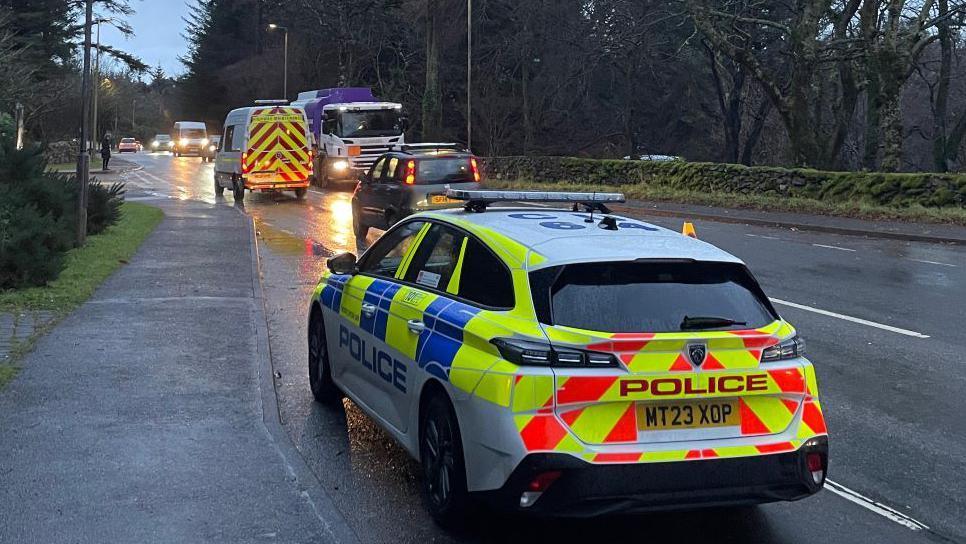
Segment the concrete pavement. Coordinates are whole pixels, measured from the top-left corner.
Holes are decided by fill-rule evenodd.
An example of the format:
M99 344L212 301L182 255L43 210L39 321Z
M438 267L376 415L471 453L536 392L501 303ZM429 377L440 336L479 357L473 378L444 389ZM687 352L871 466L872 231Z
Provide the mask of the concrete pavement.
M353 542L354 538L280 429L271 383L266 332L259 287L253 262L250 220L234 208L187 201L165 201L166 218L130 262L104 284L90 300L46 335L22 361L23 372L0 395L0 542Z

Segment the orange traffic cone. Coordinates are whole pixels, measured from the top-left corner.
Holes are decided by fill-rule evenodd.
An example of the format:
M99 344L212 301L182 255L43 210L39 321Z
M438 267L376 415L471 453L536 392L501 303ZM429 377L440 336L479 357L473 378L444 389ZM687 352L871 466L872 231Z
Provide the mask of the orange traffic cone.
M689 222L684 222L682 230L682 234L688 237L697 238L695 229L693 223Z

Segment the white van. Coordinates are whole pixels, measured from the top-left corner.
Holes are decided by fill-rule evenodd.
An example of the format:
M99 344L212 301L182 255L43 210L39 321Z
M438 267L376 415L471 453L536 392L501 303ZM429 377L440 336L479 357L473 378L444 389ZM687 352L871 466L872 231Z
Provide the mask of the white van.
M178 157L188 154L193 154L197 156L201 156L203 151L209 143L206 126L204 122L182 121L174 123L171 133L171 137L174 144L173 149L173 153Z
M312 154L309 144L309 129L304 110L298 107L289 106L287 101L256 101L257 106L234 109L229 113L224 122L224 132L215 162L214 187L216 195L222 195L225 189L231 190L238 201L244 200L244 191L270 191L293 190L300 201L305 197L312 174Z

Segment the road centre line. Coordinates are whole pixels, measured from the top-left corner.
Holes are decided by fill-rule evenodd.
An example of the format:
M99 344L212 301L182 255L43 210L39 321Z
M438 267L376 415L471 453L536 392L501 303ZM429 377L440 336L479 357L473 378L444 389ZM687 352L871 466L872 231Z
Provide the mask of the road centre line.
M826 480L825 485L826 489L837 495L863 507L892 521L908 528L913 531L930 530L930 527L892 508L860 494L840 484L831 480Z
M777 304L791 307L847 321L881 329L887 331L923 339L930 338L930 336L917 332L871 321L809 306L774 298L769 298L772 302Z
M858 250L853 249L836 246L830 245L821 244L817 244L813 243L812 246L816 247L846 251L851 252L855 252Z
M780 238L778 237L763 235L753 234L749 233L745 233L745 236L758 238L762 238L772 240L780 240Z
M957 265L952 264L933 261L920 259L909 258L908 260L923 263L943 266L952 267L957 267Z

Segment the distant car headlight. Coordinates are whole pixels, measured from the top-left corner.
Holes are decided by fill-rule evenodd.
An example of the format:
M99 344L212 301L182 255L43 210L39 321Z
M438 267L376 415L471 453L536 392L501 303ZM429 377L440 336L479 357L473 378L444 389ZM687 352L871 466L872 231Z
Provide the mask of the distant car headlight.
M167 147L174 147L174 141L170 141L168 142L167 143Z
M189 142L188 139L186 139L182 138L179 143L180 143L181 146L187 146Z
M207 145L209 144L209 140L208 138L204 138L201 140L201 144L203 145Z
M333 162L332 166L333 170L338 171L344 171L348 169L349 165L348 161L344 160L338 160Z
M153 148L157 148L159 147L159 143L158 141L154 141L151 143L151 147Z
M215 152L217 148L215 145L210 145L208 149L209 149L210 152Z

